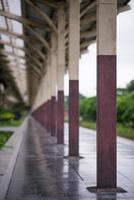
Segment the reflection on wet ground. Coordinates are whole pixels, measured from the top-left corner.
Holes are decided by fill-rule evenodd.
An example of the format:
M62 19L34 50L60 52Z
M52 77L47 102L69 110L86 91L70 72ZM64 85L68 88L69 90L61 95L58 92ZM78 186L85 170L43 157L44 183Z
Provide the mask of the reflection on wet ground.
M97 194L91 193L85 188L96 185L96 144L95 142L96 138L96 134L92 131L84 128L80 128L80 152L83 159L73 159L75 158L65 159L63 155L68 155L68 148L67 144L68 140L68 127L65 123L65 133L66 131L65 145L56 145L56 139L50 136L36 121L31 118L29 122L26 134L22 145L20 151L15 168L12 179L7 196L7 200L90 200L108 200L106 199L115 200L134 200L134 142L120 138L118 138L118 185L127 191L127 193L119 193L117 194L113 192L109 193L105 193L105 192Z

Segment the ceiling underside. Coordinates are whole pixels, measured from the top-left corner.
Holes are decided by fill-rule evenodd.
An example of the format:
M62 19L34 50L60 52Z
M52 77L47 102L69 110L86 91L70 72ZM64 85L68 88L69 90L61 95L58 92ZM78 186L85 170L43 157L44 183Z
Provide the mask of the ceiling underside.
M13 79L16 84L16 88L17 92L23 97L24 101L26 101L29 95L29 99L34 97L37 91L39 83L41 79L42 75L45 71L46 55L50 51L51 47L50 33L54 31L57 35L57 19L58 21L57 12L59 7L63 5L65 10L66 16L66 29L65 33L66 49L66 71L68 68L68 0L21 0L20 5L18 0L14 0L14 2L11 0L0 0L0 55L1 57L0 62L6 66L11 73ZM92 0L80 0L80 49L81 55L85 53L90 45L96 41L96 1ZM129 9L128 0L118 0L118 13ZM16 2L14 6L12 5Z

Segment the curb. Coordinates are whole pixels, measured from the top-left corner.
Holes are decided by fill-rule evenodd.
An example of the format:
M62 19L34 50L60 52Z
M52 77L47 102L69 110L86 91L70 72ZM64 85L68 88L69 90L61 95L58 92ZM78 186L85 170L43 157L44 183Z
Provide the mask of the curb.
M22 125L18 129L11 137L7 142L5 145L5 146L0 152L0 187L0 200L4 200L7 194L10 183L14 169L21 144L23 140L24 134L25 133L28 120L29 119L25 119Z

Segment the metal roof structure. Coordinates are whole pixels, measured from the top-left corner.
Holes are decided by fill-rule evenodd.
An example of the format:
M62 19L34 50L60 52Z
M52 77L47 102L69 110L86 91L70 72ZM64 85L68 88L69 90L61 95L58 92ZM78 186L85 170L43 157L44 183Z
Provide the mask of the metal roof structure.
M51 50L51 40L50 33L54 32L57 36L58 31L57 27L58 17L57 12L60 7L64 7L66 18L66 29L65 33L66 49L66 71L68 68L68 32L69 34L68 25L68 0L21 0L20 5L17 0L0 0L0 42L1 46L0 50L1 62L5 64L10 70L16 84L16 88L17 92L23 97L24 101L26 100L26 92L29 96L29 99L34 98L35 95L38 89L39 84L42 77L45 72L46 60L48 54ZM80 51L81 55L85 53L90 45L96 41L96 0L80 0ZM118 0L118 13L125 11L129 9L128 0ZM12 6L16 4L18 6Z

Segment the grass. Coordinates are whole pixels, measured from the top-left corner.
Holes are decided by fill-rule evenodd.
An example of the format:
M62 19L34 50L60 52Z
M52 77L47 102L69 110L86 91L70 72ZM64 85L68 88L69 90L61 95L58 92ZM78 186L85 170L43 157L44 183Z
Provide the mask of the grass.
M119 136L134 140L134 129L125 125L121 124L118 123L117 126L117 133ZM80 126L91 129L96 130L96 122L90 121L81 121L80 124Z
M80 126L91 129L96 130L96 123L91 121L81 121L80 124Z
M128 127L122 124L118 124L117 127L117 132L119 136L134 140L134 128Z
M0 149L1 149L11 136L12 135L11 132L7 132L1 131L0 134Z
M25 118L22 118L18 120L9 120L5 121L7 120L3 121L0 121L0 127L7 126L20 126L22 123L24 119Z

